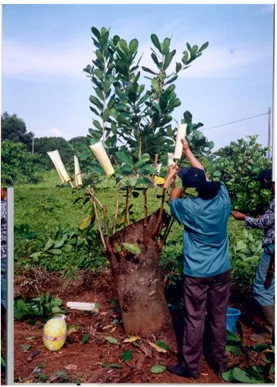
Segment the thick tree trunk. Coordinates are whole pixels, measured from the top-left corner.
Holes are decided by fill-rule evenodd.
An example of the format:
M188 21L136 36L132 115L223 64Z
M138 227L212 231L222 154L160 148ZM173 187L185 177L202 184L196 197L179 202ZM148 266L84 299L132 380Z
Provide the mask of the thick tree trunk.
M114 273L124 329L127 335L144 335L161 331L172 329L172 322L164 292L164 287L160 279L159 270L160 252L157 243L156 238L152 239L152 233L157 223L159 212L147 217L147 228L144 244L143 237L143 229L144 219L141 220L127 227L125 231L125 242L123 239L123 232L122 230L111 237L111 247L123 242L135 244L140 248L141 252L138 256L128 252L124 257L122 254L110 252L110 259Z

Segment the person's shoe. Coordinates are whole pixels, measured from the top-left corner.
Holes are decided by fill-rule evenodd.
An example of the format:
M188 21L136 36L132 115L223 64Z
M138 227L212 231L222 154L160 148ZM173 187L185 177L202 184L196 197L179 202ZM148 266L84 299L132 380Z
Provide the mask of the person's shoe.
M249 336L249 339L255 342L259 343L264 342L268 342L272 341L275 320L274 311L274 305L271 305L267 306L263 306L261 307L262 311L263 327L263 332L260 334L254 334Z
M168 371L179 376L190 378L197 379L199 378L200 374L199 372L190 372L185 369L182 365L182 364L178 363L180 364L174 365L168 365L167 368Z

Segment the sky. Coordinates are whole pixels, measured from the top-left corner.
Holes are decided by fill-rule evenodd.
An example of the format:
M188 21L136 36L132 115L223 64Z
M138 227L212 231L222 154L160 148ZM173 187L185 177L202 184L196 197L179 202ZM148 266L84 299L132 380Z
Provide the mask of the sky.
M103 26L111 29L111 35L118 35L129 42L133 37L139 40L139 53L143 53L141 65L151 67L150 50L151 44L150 35L155 32L160 40L172 36L172 47L177 49L176 59L178 60L186 48L186 42L200 46L209 40L209 46L200 58L193 62L191 67L183 72L176 82L176 92L182 104L172 115L180 123L184 111L189 110L193 116L193 122L204 122L203 133L215 143L215 149L227 145L231 142L248 135L259 134L258 141L266 147L268 134L268 107L272 108L273 72L273 6L269 4L260 5L160 4L107 4L59 5L55 4L21 5L3 5L2 20L2 112L6 111L10 114L16 114L26 122L27 130L35 133L35 137L52 136L61 136L68 140L74 137L87 135L94 118L89 108L89 97L93 92L92 84L82 69L93 60L92 25L99 29ZM221 125L261 114L261 116L229 125Z

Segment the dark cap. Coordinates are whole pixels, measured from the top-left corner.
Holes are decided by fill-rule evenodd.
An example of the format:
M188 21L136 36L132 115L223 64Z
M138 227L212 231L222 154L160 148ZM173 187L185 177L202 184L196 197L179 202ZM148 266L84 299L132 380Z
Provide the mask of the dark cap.
M260 182L261 183L261 187L265 189L270 188L271 188L272 178L272 169L266 169L261 171L256 180Z
M213 191L217 192L220 187L220 182L210 182L206 180L205 172L201 169L193 167L187 167L189 168L184 168L179 170L178 175L181 179L182 181L183 187L190 188L197 188L201 190Z

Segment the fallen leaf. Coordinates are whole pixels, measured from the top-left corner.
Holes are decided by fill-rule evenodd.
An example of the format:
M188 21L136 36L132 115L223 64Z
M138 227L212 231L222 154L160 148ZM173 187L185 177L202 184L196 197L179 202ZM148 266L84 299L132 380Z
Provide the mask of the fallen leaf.
M108 329L113 328L113 325L107 325L103 327L103 330L107 330Z
M64 369L69 370L75 370L79 367L76 366L78 365L70 364L64 367L66 368Z
M152 357L152 352L150 348L149 347L145 347L147 346L143 344L140 346L140 348L142 351L147 357L152 358L153 356Z
M117 339L114 338L110 336L108 336L104 338L110 343L113 344L118 344L118 343Z
M25 352L27 352L32 346L33 345L28 345L22 344L24 345L21 345L22 350Z
M125 350L121 357L122 357L122 359L128 362L132 359L133 356L132 351L128 350Z
M90 338L90 334L84 334L81 340L81 344L82 344L86 343L89 339Z
M162 365L156 365L151 368L151 373L158 374L164 372L166 369L166 367Z
M152 343L149 341L148 340L149 345L150 345L157 351L161 353L167 353L167 350L156 345L157 344Z
M25 338L25 340L32 340L36 338L37 337L29 337Z
M123 341L123 343L131 343L136 341L140 339L140 337L130 336L128 338Z
M114 332L116 329L116 327L113 327L111 330L111 332Z

